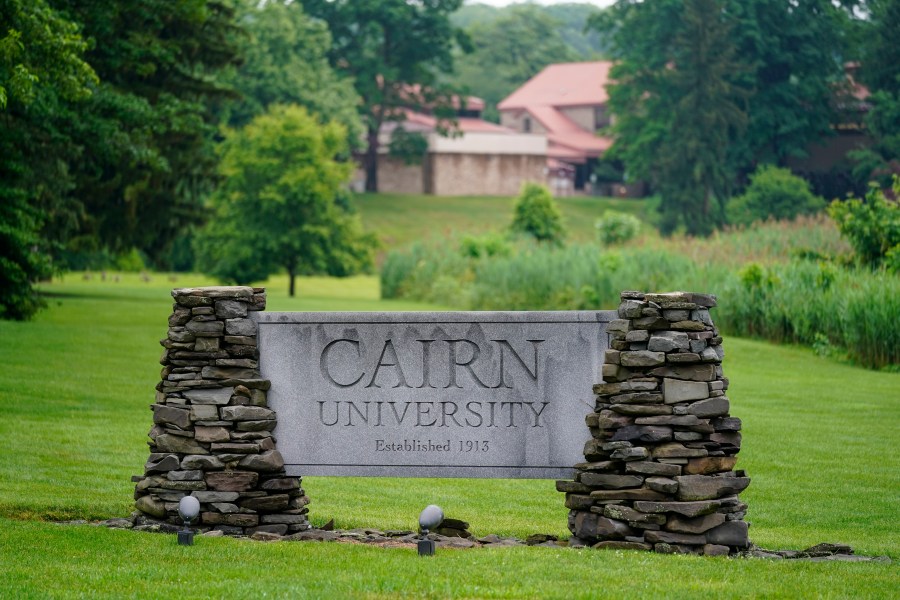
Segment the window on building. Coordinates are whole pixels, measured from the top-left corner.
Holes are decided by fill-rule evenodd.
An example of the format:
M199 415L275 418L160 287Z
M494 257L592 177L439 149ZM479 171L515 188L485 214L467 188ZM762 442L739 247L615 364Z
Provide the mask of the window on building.
M607 127L610 125L610 116L606 109L605 105L595 107L594 112L595 130L598 131Z
M526 134L531 132L531 122L530 118L526 116L527 117L524 117L522 122L523 130Z

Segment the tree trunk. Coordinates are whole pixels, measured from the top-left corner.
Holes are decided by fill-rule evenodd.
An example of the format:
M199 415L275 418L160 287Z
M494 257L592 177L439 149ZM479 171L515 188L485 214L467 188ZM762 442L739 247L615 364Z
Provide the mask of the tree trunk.
M378 148L379 144L378 135L378 128L374 128L369 126L367 134L367 146L365 158L365 167L366 175L365 188L367 192L378 192Z
M295 297L295 270L292 268L288 268L289 282L289 297Z

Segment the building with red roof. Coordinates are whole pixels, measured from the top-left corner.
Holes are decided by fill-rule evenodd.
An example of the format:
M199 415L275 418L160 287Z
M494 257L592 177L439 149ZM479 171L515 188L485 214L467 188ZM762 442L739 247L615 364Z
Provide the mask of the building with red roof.
M485 102L479 98L468 97L464 103L454 97L455 123L442 122L426 108L402 109L403 120L384 122L379 133L379 150L378 173L379 191L393 193L448 195L517 195L525 182L544 182L547 177L547 138L544 134L522 132L480 119ZM427 141L427 150L421 160L410 163L389 154L391 139L399 128L423 136ZM364 183L364 173L359 171L354 186L361 191ZM450 126L450 136L443 131Z
M573 175L574 189L585 189L598 158L612 146L612 139L602 134L611 122L607 108L608 98L606 88L612 63L608 61L550 64L498 104L502 126L524 133L544 134L547 138L548 168L552 171L568 166Z

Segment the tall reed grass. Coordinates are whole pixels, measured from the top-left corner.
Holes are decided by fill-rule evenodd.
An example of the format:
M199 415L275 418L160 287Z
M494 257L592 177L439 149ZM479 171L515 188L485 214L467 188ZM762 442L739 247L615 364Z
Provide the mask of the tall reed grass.
M407 250L389 252L381 272L383 297L436 302L471 310L553 310L615 308L622 290L674 291L679 289L715 293L720 298L715 320L727 333L809 345L833 354L844 353L857 363L876 368L900 364L900 277L886 273L850 269L820 260L792 258L788 243L767 244L778 237L777 232L764 234L741 232L735 235L737 250L729 248L726 235L710 241L704 250L685 254L661 245L605 250L593 245L571 245L561 249L526 241L515 242L511 252L489 256L474 256L465 252L458 237L415 244ZM739 263L736 255L755 260ZM820 251L812 248L806 255L816 256Z
M680 235L668 238L646 237L638 243L643 247L651 247L689 257L692 261L704 264L714 264L738 267L749 262L768 264L786 261L799 256L841 256L851 253L851 247L841 236L833 221L823 213L802 216L790 221L776 221L772 220L747 227L731 227L715 232L708 238L698 238Z

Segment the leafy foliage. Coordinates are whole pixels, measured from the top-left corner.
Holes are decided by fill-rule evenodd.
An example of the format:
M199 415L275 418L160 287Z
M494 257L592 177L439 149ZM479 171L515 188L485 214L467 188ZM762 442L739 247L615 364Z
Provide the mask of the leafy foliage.
M473 53L459 57L456 81L486 101L485 116L499 121L496 105L504 98L549 64L574 61L580 57L568 45L561 32L561 23L551 16L545 8L534 5L526 4L511 6L497 13L496 18L471 24L466 30L473 42Z
M610 246L624 243L636 237L640 231L641 223L639 219L633 215L617 211L606 210L601 219L597 219L596 226L599 241L605 246Z
M876 186L871 188L864 201L854 198L843 201L834 201L828 208L828 213L836 223L842 235L848 239L860 261L872 267L885 266L892 271L900 273L900 203L896 199L900 194L900 177L895 176L893 186L895 199L889 200L883 191Z
M893 93L886 91L877 91L868 98L871 107L864 118L865 127L872 140L872 145L851 151L850 156L856 163L853 170L856 178L864 182L873 181L885 187L890 186L891 176L900 174L900 93Z
M243 129L229 132L223 144L220 172L225 181L211 198L215 218L198 235L198 260L206 272L225 281L243 284L266 277L280 267L288 271L290 296L295 295L295 276L300 275L323 274L345 276L368 269L372 264L373 238L362 232L358 219L347 214L336 204L336 198L351 173L352 165L335 159L347 153L346 130L334 121L321 126L303 107L274 105L265 113L255 118Z
M156 265L165 265L171 243L189 224L203 222L202 201L215 184L216 158L214 152L215 120L211 106L232 94L221 82L221 71L238 60L237 40L241 35L230 4L216 0L135 0L106 3L52 0L61 12L80 25L91 46L85 57L102 81L90 101L77 111L57 111L54 128L71 138L74 148L66 157L74 177L72 194L84 208L77 224L77 235L116 253L127 252L135 246Z
M894 0L866 0L864 4L870 14L865 23L861 41L862 49L861 66L863 79L873 90L884 91L895 95L900 94L900 48L897 43L897 32L900 27L900 5Z
M80 34L78 26L62 17L43 0L7 0L0 7L0 21L3 25L0 40L0 109L6 109L10 100L27 106L35 102L44 90L53 89L62 97L71 100L85 99L91 95L90 85L98 81L94 70L82 59L87 44Z
M422 163L427 152L428 148L428 138L421 133L413 131L408 131L401 125L392 130L391 139L389 145L389 152L390 156L401 159L407 165L417 165Z
M326 24L307 15L300 3L275 0L263 3L247 0L239 5L238 21L246 33L240 44L241 64L231 69L224 78L242 97L226 104L222 112L231 127L242 126L274 104L294 104L305 107L311 113L319 116L323 122L334 121L341 123L347 130L352 145L363 130L357 111L358 97L351 82L338 76L328 63L328 53L331 47L331 37Z
M554 244L561 244L565 237L565 231L562 221L562 216L550 192L545 186L533 183L525 183L515 205L513 221L510 228L513 232L527 234L539 241Z
M327 23L332 37L332 45L329 55L330 64L338 71L350 77L362 101L359 108L366 130L366 191L377 191L378 134L383 123L389 120L403 121L403 107L421 108L426 106L442 119L452 117L452 90L441 80L441 74L451 73L453 69L453 49L458 45L468 49L468 38L450 22L449 15L461 6L463 0L430 0L426 2L408 2L404 0L300 0L308 14Z
M0 2L0 122L0 318L23 319L30 317L42 304L32 284L52 273L52 253L59 248L59 237L42 235L49 224L69 221L78 214L78 207L68 195L71 185L68 164L60 159L71 147L52 125L55 110L82 102L89 97L98 77L83 58L87 45L75 26L42 0Z
M737 82L748 66L738 54L733 35L735 22L716 0L663 0L651 3L640 3L623 0L608 10L603 19L594 20L595 25L612 32L613 56L618 60L610 76L617 84L610 88L610 108L618 116L612 131L617 139L611 154L623 161L629 174L654 184L661 196L662 231L670 234L682 224L690 234L707 234L723 220L721 204L728 195L736 170L727 157L729 149L746 123L743 101L747 93Z
M798 215L812 214L825 208L825 200L813 194L807 181L792 174L789 170L769 165L761 165L751 177L751 182L742 195L732 198L728 205L729 222L738 225L748 225L754 222L768 219L785 220L795 219Z
M851 51L846 33L854 2L833 2L829 0L800 0L793 2L778 0L723 0L723 8L732 15L735 23L732 33L740 58L750 66L740 77L741 85L753 91L746 107L748 121L746 129L733 148L731 154L742 172L750 171L757 163L773 163L783 166L790 156L804 156L810 143L832 135L830 126L839 118L834 111L835 93L845 78L843 62Z
M662 197L662 229L665 234L683 224L689 233L704 234L722 223L722 206L741 176L760 163L784 164L788 157L803 155L809 144L831 134L835 91L844 78L842 55L846 57L853 2L834 3L829 0L801 0L793 3L780 0L659 0L655 2L621 1L591 20L592 26L611 35L613 57L619 61L611 76L618 83L610 89L610 105L618 120L613 130L617 140L611 152L623 160L629 173L654 184Z
M490 232L479 236L467 235L462 238L460 244L461 251L464 256L470 258L479 258L497 256L509 256L513 250L513 246L508 238L496 232Z

